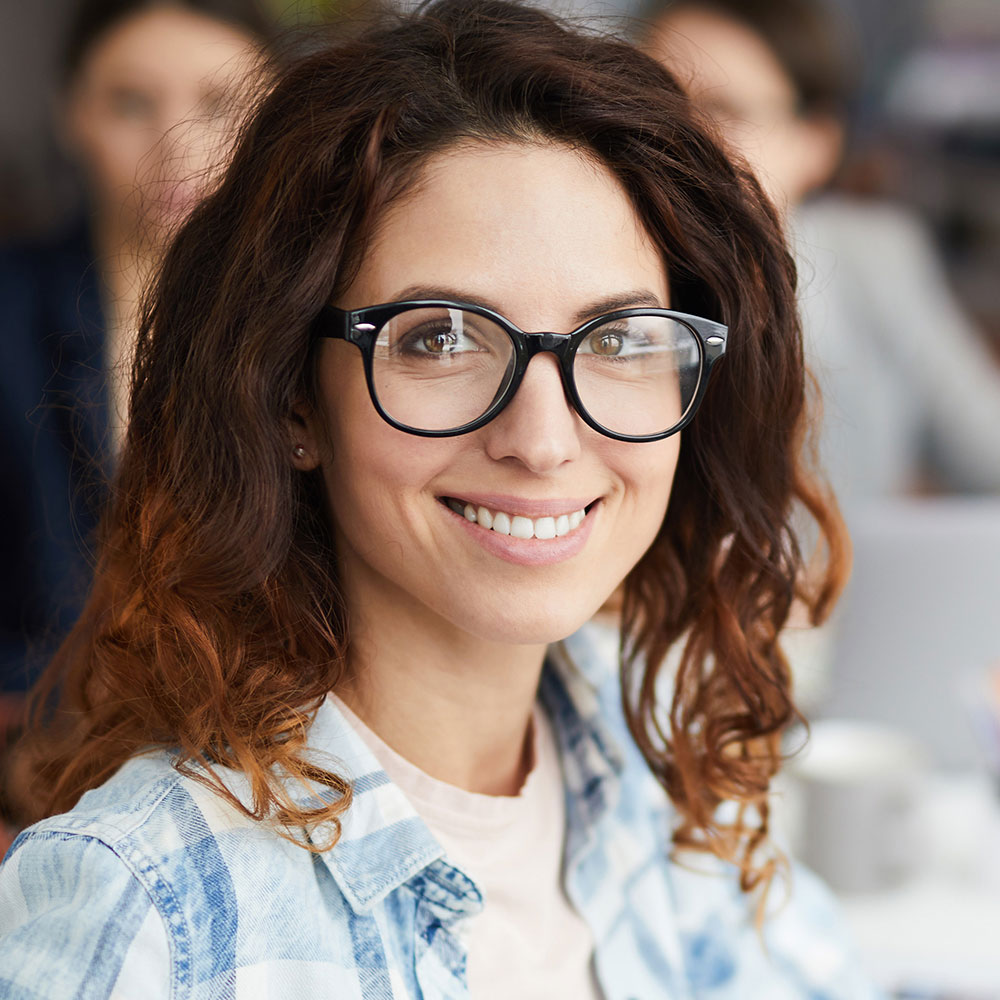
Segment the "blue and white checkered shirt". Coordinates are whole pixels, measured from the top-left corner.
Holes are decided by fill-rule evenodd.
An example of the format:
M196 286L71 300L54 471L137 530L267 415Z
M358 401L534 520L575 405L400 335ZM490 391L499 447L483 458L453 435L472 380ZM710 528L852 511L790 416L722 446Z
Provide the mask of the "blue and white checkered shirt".
M66 814L40 822L18 838L0 870L0 997L21 1000L118 997L133 1000L315 1000L461 1000L468 997L463 927L483 908L479 888L449 861L413 808L333 705L326 702L312 724L309 747L353 781L355 797L335 848L313 854L247 818L197 781L178 774L162 751L134 759ZM796 868L791 899L757 932L750 903L739 891L735 871L720 863L699 861L695 869L669 861L670 804L628 735L620 707L617 678L586 629L566 642L546 665L539 694L559 740L567 797L564 879L569 899L589 925L595 942L594 973L606 1000L867 1000L876 996L848 947L830 895L807 873ZM246 791L234 774L232 788Z

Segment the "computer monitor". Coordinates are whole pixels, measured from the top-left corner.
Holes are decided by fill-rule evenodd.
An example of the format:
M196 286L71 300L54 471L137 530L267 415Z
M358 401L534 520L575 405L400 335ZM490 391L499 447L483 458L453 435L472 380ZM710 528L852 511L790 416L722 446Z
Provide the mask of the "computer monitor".
M854 512L849 520L855 553L853 573L833 626L833 652L827 693L816 714L825 717L848 716L890 723L909 733L924 746L933 764L946 768L983 765L985 757L968 704L969 678L1000 662L1000 499L954 498L881 501Z

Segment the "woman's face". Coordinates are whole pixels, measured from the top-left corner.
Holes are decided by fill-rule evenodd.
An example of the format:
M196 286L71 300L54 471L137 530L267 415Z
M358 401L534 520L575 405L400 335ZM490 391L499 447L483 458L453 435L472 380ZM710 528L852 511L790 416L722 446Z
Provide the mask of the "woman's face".
M179 7L163 5L133 15L111 28L88 52L67 94L66 117L70 142L85 171L96 206L113 228L130 232L137 226L155 229L178 221L189 211L209 180L212 166L232 134L239 113L239 91L259 51L250 36L232 26Z
M453 629L502 643L547 643L572 633L602 605L652 542L664 518L679 448L678 435L655 443L623 443L589 429L567 402L553 355L535 356L513 401L489 425L459 437L430 439L395 430L378 416L368 396L360 351L344 341L326 340L319 358L320 407L307 420L308 453L321 458L349 608L375 622L399 615L435 629ZM526 331L568 332L596 314L633 305L669 306L666 267L613 174L578 152L556 145L468 144L431 159L413 190L387 213L353 283L337 304L350 309L414 297L448 298L488 305ZM446 504L446 499L536 521L587 510L582 522L567 534L551 539L512 537L470 521Z

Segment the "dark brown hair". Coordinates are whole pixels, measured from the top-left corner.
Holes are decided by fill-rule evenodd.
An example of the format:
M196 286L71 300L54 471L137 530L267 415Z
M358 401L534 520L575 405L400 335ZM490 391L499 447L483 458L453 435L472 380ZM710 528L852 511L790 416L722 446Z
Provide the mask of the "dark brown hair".
M462 141L560 143L592 155L618 177L669 268L673 305L729 323L731 344L692 427L684 433L672 497L659 535L625 582L623 610L623 693L631 732L680 813L676 844L712 852L741 864L747 889L771 872L771 862L757 851L767 834L767 785L780 764L779 738L795 713L778 636L797 593L816 616L827 608L843 568L839 524L800 469L804 377L791 262L772 210L749 175L731 164L698 122L680 88L661 66L621 41L572 32L547 13L499 0L441 0L418 14L392 17L353 40L324 48L286 70L249 120L223 181L180 230L167 256L139 334L128 435L90 599L82 618L57 656L47 683L62 690L53 725L32 768L45 812L64 810L144 746L171 746L184 767L254 816L296 828L337 817L350 803L345 781L308 763L303 750L311 714L343 674L348 639L319 479L292 469L287 421L295 403L313 393L309 324L352 273L384 208L413 184L428 158ZM791 524L796 500L816 516L832 553L830 568L814 595L803 592L803 561ZM330 786L327 805L298 807L277 773ZM218 765L245 771L255 795L251 807L240 806L211 769ZM683 644L671 706L657 706L656 689L668 649ZM719 819L717 807L727 799L743 807L736 818Z

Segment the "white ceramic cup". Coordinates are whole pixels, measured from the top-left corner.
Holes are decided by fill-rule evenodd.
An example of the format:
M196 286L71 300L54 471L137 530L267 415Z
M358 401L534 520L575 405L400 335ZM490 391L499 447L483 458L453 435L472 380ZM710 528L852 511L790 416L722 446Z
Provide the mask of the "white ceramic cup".
M839 892L874 892L900 884L914 870L918 852L914 819L924 760L920 749L906 734L884 725L852 719L827 719L812 723L809 744L788 766L799 800L797 841L799 857Z

